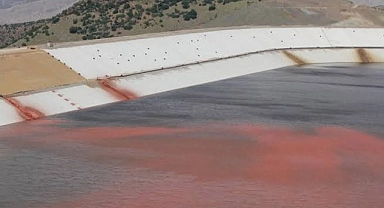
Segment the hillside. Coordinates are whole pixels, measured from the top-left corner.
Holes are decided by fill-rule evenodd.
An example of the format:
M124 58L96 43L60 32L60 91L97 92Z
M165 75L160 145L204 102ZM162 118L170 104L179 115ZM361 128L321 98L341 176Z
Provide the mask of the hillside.
M120 36L198 28L246 25L311 25L360 26L367 27L384 26L384 12L378 9L374 9L364 6L357 6L346 0L215 0L152 0L142 1L114 0L108 1L82 0L53 18L40 21L0 27L0 46L21 47L19 46L44 44L48 42L60 42L97 39Z

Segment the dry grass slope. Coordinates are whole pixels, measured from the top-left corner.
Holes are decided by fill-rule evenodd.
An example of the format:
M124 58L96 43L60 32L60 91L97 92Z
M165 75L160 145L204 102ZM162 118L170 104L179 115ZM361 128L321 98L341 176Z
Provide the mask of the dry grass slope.
M20 39L12 44L6 44L13 47L44 44L48 42L63 42L94 39L171 31L190 29L233 26L248 25L270 26L291 25L318 26L332 26L377 27L384 26L384 12L378 9L370 8L366 6L357 6L346 0L217 0L151 0L145 1L137 0L133 1L123 0L100 1L92 0L83 0L54 18L44 21L42 25L37 27L33 31L29 30L23 35L19 35Z
M0 54L1 69L0 70L1 75L0 78L0 95L7 95L21 92L39 90L65 85L84 82L84 78L77 74L69 68L43 51L24 49L23 50L7 51L7 54Z

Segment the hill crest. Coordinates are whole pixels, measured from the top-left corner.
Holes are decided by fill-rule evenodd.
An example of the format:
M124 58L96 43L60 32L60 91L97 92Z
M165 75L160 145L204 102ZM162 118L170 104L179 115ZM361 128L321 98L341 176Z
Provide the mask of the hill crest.
M87 0L82 0L52 18L28 23L8 25L0 27L0 37L3 37L0 46L9 46L18 47L22 46L44 44L48 42L63 42L106 38L113 37L189 29L249 25L271 26L292 25L319 26L358 26L371 27L384 26L384 15L382 11L364 6L355 6L347 0L324 0L320 2L316 0L187 0L152 0L144 1L113 0L109 1Z

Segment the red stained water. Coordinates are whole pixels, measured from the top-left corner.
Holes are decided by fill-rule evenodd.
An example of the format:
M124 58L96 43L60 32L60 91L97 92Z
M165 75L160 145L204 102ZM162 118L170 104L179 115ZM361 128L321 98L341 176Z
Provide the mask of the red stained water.
M96 152L73 155L79 160L85 160L101 164L115 162L119 158L118 166L129 170L143 168L147 171L141 178L122 177L119 181L119 185L112 181L101 189L58 203L54 207L92 207L96 206L113 207L380 207L384 206L384 198L381 193L384 188L384 141L379 137L355 130L338 127L322 127L305 131L291 128L243 125L245 126L211 126L183 128L148 127L122 127L76 128L69 131L55 129L55 140L74 142L80 141L84 144L106 149L119 148L119 152L112 151L108 154ZM132 189L134 183L142 180L142 185ZM160 178L153 173L162 173L164 178Z
M296 185L312 183L347 184L354 180L354 174L358 173L360 178L363 176L374 180L381 179L384 175L384 165L380 162L380 158L384 158L384 145L383 140L368 134L354 130L335 127L324 127L316 129L311 133L306 133L289 129L270 129L262 130L250 128L242 131L246 134L253 136L259 144L257 149L254 153L254 158L260 158L260 162L249 167L247 174L251 177L260 178L271 183L278 183L292 185Z

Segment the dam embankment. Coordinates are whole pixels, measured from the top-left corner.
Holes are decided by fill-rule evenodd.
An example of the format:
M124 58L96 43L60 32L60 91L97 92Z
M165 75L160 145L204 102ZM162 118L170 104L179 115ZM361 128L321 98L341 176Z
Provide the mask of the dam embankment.
M178 33L171 33L77 43L58 44L56 47L15 51L0 51L1 80L0 91L4 98L0 98L0 109L3 116L0 117L0 126L25 120L33 120L41 117L73 111L172 90L230 78L288 66L321 63L367 63L384 62L384 29L377 28L262 28L241 27L203 31L189 31Z

